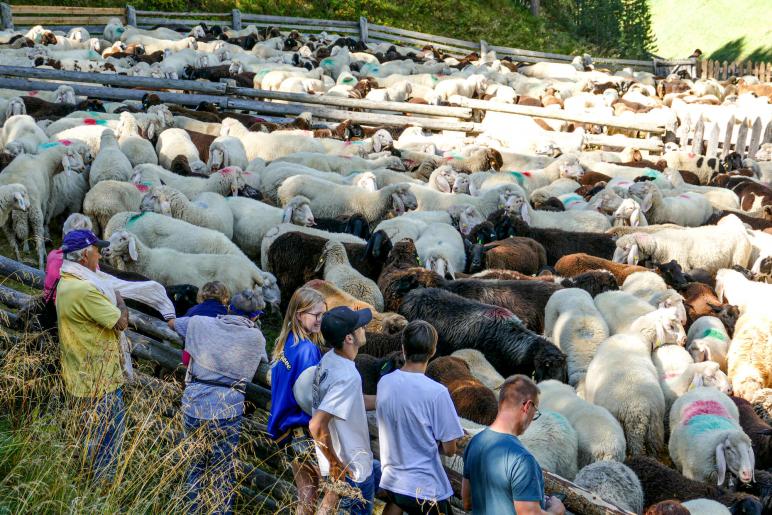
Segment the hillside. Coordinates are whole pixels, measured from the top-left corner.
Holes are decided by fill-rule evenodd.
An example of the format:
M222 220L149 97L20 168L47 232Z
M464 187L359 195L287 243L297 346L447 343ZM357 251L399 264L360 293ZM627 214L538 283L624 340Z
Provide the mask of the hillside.
M130 3L137 9L162 11L211 12L226 12L233 8L252 13L330 19L356 20L360 16L364 16L374 23L472 41L483 39L493 44L547 52L571 54L592 50L591 46L573 36L559 25L544 18L533 17L526 8L510 0L447 0L441 2L437 0L241 0L232 1L212 0L136 0ZM109 0L31 0L23 3L44 5L123 6L124 2Z
M772 62L772 2L768 0L745 0L738 2L731 0L650 0L652 19L652 25L656 38L657 54L665 58L686 58L697 48L702 50L706 58L730 61L740 59Z

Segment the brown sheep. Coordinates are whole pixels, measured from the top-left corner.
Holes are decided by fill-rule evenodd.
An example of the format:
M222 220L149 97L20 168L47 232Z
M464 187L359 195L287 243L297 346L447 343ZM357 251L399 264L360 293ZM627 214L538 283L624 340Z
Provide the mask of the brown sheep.
M441 277L434 272L419 266L417 254L413 240L405 239L398 242L389 253L382 271L377 280L377 284L384 297L385 309L389 311L397 311L405 292L399 291L396 286L398 280L406 276L419 276L421 284L433 287L437 285Z
M684 298L684 306L686 310L687 318L686 330L699 318L706 316L714 316L720 319L726 328L729 335L733 335L734 328L740 313L737 307L721 302L718 298L713 288L701 282L691 282L678 291Z
M635 265L629 265L617 263L609 260L593 256L586 254L580 253L565 256L559 259L555 265L556 270L561 276L573 277L582 273L594 270L607 270L613 274L620 286L628 276L635 272L648 271L647 268Z
M472 375L468 364L460 358L449 356L444 356L431 361L428 366L426 372L426 376L444 385L448 388L458 416L486 426L491 424L496 418L498 407L495 394Z
M674 500L666 500L651 506L647 509L644 515L690 515L690 511L679 502Z
M512 236L508 238L482 245L476 244L469 247L469 252L467 257L468 269L469 273L476 273L487 268L513 270L532 275L538 273L547 263L546 252L543 246L535 240L525 237Z
M761 469L769 469L772 465L772 427L757 415L752 404L746 400L738 397L732 396L731 398L737 407L739 412L739 420L744 432L748 435L751 440L755 459L755 467Z
M359 353L377 357L384 357L396 351L401 351L402 339L402 331L393 334L369 332L366 331L366 342L364 346L359 349Z

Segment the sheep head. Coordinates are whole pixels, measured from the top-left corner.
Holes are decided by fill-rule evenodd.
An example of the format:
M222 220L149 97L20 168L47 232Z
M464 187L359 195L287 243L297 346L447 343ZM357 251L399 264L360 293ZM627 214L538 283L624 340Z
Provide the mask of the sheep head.
M232 195L233 196L238 196L238 192L246 186L246 182L244 178L244 173L240 167L236 166L230 166L220 170L211 176L209 177L217 177L223 183L223 189L228 186Z
M30 205L30 201L26 187L22 184L14 183L0 188L2 190L11 191L13 202L11 206L12 210L27 211Z
M517 217L524 221L525 223L530 224L531 222L531 218L528 204L523 195L514 194L504 198L503 207L507 214Z
M316 225L314 217L310 207L310 202L308 198L301 196L297 196L292 198L284 208L282 223L290 223L301 226L306 226L308 227Z
M315 269L315 273L322 269L322 267L329 263L334 264L344 264L348 263L348 258L344 245L340 242L332 240L328 240L325 245L316 268Z
M141 202L140 211L149 211L154 212L171 217L172 216L171 202L167 190L163 187L159 188L156 188L144 196Z
M6 109L5 116L7 121L11 116L20 115L26 115L26 106L22 98L18 97L14 97L9 100Z
M689 389L706 386L704 387L713 387L728 395L732 394L731 382L726 374L720 370L719 364L713 361L705 361L692 365L696 371Z
M354 186L363 189L367 191L373 192L377 191L377 179L375 175L371 172L365 172L363 173L357 174L352 184Z
M433 271L441 277L452 280L455 279L455 271L451 263L445 256L432 252L424 260L424 267L429 270Z
M74 105L78 102L74 91L71 86L60 86L54 93L55 95L54 102L60 104L67 104Z
M431 174L429 180L429 185L440 192L449 193L451 192L451 184L453 184L457 175L450 165L444 165L435 169Z
M84 172L86 169L86 165L83 157L79 151L75 148L67 148L64 153L61 160L62 170L65 174L72 174L78 172Z
M641 257L641 247L642 243L648 246L651 239L648 234L642 233L634 233L620 237L616 242L616 247L612 260L617 263L626 263L629 265L636 265Z
M373 152L379 152L393 148L393 139L391 135L387 130L383 129L379 129L372 137L373 148Z
M656 295L655 295L651 302L659 308L674 308L682 324L687 324L687 318L684 303L684 298L674 290L669 289Z
M633 227L642 226L647 226L648 224L646 219L642 212L641 206L638 202L631 198L624 199L614 213L614 226L629 226Z
M545 380L554 379L567 384L568 375L566 357L554 344L545 338L535 335L533 336L542 340L534 357L534 363L535 367L533 375L534 381L538 383ZM522 323L515 318L518 324Z
M470 182L469 177L465 174L458 174L454 180L451 192L455 194L470 194Z
M109 246L102 250L102 255L113 265L122 270L126 270L126 265L130 262L136 262L139 258L138 245L136 240L136 236L126 231L117 231L110 236L109 240Z
M399 185L391 194L391 199L392 209L397 216L401 215L410 210L413 210L417 208L417 200L414 194L410 191L408 186L404 185Z
M755 479L755 459L750 439L747 435L740 430L728 433L725 440L716 446L715 456L716 460L717 482L719 486L724 483L727 469L744 483L749 483Z
M278 311L281 297L281 292L275 276L268 272L261 271L260 274L262 278L263 282L261 291L264 302L268 304L273 310Z
M579 161L577 157L569 157L561 162L558 166L559 172L559 176L565 178L570 178L578 180L585 174L585 170Z
M455 206L448 208L448 212L455 223L456 221L460 232L465 236L469 235L474 228L483 223L485 219L475 206L467 205L465 206Z
M654 332L651 336L655 338L652 344L652 349L655 349L662 345L671 344L676 344L684 346L686 342L686 334L680 321L679 316L675 308L661 308L640 317L632 324L628 332L645 334L642 330L653 325Z

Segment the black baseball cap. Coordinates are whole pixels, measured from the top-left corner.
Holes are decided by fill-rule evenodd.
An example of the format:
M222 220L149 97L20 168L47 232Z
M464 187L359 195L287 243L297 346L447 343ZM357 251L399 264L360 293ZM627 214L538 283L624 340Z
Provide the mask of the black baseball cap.
M345 306L339 306L328 311L323 315L321 325L321 331L326 343L332 345L342 342L348 334L352 333L357 329L366 325L372 320L372 313L369 308L360 309L355 311Z

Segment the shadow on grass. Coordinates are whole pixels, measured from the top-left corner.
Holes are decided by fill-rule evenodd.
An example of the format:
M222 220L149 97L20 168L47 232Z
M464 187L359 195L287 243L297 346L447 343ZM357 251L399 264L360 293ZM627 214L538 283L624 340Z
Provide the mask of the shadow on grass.
M746 55L740 60L740 56L744 54L744 50L746 46L746 38L743 37L729 41L709 55L708 60L726 61L730 62L738 60L757 62L772 62L772 46L764 47L759 47Z

